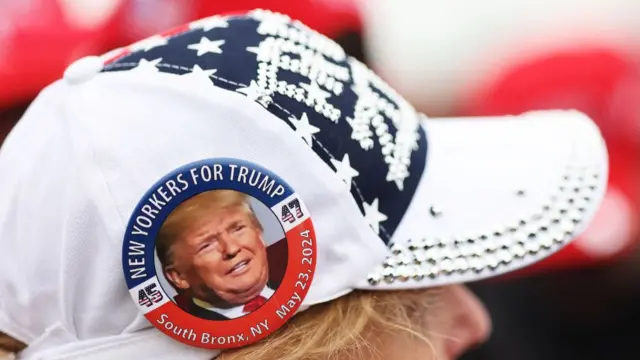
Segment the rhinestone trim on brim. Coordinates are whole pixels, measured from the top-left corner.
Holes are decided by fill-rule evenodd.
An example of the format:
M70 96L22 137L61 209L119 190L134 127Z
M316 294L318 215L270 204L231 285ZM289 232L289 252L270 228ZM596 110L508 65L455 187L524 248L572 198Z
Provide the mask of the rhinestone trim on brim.
M496 272L517 260L537 259L555 252L573 238L575 232L588 215L586 212L600 183L602 175L585 166L569 166L561 181L557 191L539 211L526 218L482 234L461 238L427 238L410 241L402 246L395 244L390 248L392 253L379 268L368 277L369 284L376 285L383 283L406 282L412 280L420 281L426 278L435 279L456 274Z

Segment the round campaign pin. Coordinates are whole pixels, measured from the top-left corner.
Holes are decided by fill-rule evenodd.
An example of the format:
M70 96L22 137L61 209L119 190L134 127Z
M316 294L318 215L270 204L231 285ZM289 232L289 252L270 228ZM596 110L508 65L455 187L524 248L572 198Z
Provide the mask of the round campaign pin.
M123 270L131 296L149 321L168 336L189 345L212 349L236 348L256 342L278 329L297 312L313 280L316 263L316 245L314 229L309 212L299 195L279 176L259 165L238 159L217 158L195 162L181 167L166 175L152 186L137 205L127 225L123 246Z

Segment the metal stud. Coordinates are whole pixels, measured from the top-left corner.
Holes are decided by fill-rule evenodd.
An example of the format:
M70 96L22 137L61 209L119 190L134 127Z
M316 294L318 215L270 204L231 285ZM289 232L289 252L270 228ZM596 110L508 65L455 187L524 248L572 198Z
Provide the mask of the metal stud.
M426 276L425 273L420 266L414 265L412 269L412 278L417 281L421 280Z
M563 219L560 224L560 227L563 232L568 235L571 235L573 232L575 228L575 225L571 220L567 219Z
M470 234L464 236L411 240L404 246L392 245L391 250L393 255L384 262L384 266L368 279L371 284L377 284L383 280L388 283L395 281L421 280L427 277L434 279L468 271L480 273L489 269L495 270L503 266L507 266L517 259L523 259L529 256L537 256L565 243L572 237L577 225L583 221L585 213L594 197L591 192L599 183L597 174L590 174L588 167L577 165L570 168L557 188L558 192L542 205L536 213L524 214L516 222L488 233ZM443 212L433 205L429 212L435 217ZM523 189L518 195L525 196Z
M393 245L392 245L390 250L394 255L398 255L402 252L402 248L399 246L395 244Z
M382 272L382 277L386 283L391 283L395 280L396 276L395 272L396 272L395 268L385 268Z
M484 242L484 246L487 252L493 252L497 250L498 246L495 242L491 240L488 240Z
M565 239L565 235L560 231L557 231L552 234L551 235L552 240L557 244L561 244L564 243Z
M569 212L569 219L575 224L577 224L581 222L583 218L583 214L578 210L576 209Z
M538 242L530 241L532 242L528 242L525 244L525 248L526 250L529 254L534 255L538 252L540 248L540 244Z
M416 241L412 239L410 239L408 249L413 252L414 251L418 250L420 246L419 247L419 242Z
M441 257L440 250L441 249L433 247L435 248L430 248L430 249L425 251L425 256L429 259L435 260L439 260Z
M383 270L382 266L379 266L373 273L369 275L368 280L368 281L371 285L375 285L379 284L382 279L382 274Z
M406 266L401 266L397 268L396 275L398 279L404 282L408 281L409 279L412 275L410 271L410 268Z
M483 255L485 251L484 246L482 243L479 243L468 246L470 247L471 253L476 255L479 256Z
M454 260L454 266L458 272L463 273L469 270L469 265L467 261L462 257L460 257Z
M450 248L442 248L439 253L442 259L451 259L455 258L457 254Z
M469 264L471 268L472 268L474 272L479 273L483 271L485 267L484 265L484 261L478 256L474 256L470 259Z
M395 267L399 264L396 258L394 257L387 257L383 263L383 267L387 268L391 268Z
M408 265L414 262L415 258L414 257L411 253L407 252L400 255L399 255L398 259L400 264Z
M513 258L511 254L506 250L499 250L496 254L497 257L499 261L503 264L509 264Z
M526 255L526 251L524 247L520 244L516 244L511 248L511 252L515 255L516 258L522 258Z
M474 246L470 244L467 245L460 248L460 255L464 257L468 257L473 254L474 254Z
M496 256L489 254L488 253L485 257L485 260L490 269L495 269L499 266L500 262Z
M425 250L419 250L415 252L414 251L414 255L416 263L422 263L427 261L428 259L427 254Z
M375 273L369 277L368 280L369 284L373 285L377 285L380 283L381 279L381 277L376 273Z
M513 236L506 236L496 239L496 245L500 248L506 249L509 248L513 241Z
M438 217L440 217L443 213L442 209L436 206L431 206L429 211L430 211L431 216L435 218Z
M439 275L440 271L440 269L439 265L435 264L429 267L427 274L430 278L435 278Z
M439 244L439 240L435 239L424 239L423 243L423 248L426 249L436 246Z
M540 240L540 244L543 248L548 249L550 249L553 245L554 243L552 238L550 235L546 234L546 235L541 237Z
M440 267L444 273L448 275L454 272L454 264L452 260L448 258L445 259L443 259L440 264Z
M464 237L458 237L453 239L453 244L456 248L460 246L466 242Z
M526 242L527 237L524 232L518 232L520 233L516 233L513 237L513 240L517 242L519 244L525 244Z

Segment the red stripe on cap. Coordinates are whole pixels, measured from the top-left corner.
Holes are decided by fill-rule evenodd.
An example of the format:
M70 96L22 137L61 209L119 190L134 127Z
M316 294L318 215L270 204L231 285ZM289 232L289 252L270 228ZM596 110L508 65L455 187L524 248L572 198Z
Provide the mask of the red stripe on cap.
M104 61L105 66L106 65L110 64L121 58L131 54L132 53L128 48L124 48L112 54L106 54L110 56Z
M164 37L172 37L188 31L190 28L188 23L173 28L158 34Z

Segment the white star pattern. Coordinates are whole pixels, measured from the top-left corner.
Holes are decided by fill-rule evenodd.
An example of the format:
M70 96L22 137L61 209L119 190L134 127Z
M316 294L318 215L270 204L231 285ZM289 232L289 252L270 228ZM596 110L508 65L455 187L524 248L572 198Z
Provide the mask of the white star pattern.
M336 174L347 184L347 189L350 190L352 183L353 178L359 175L359 172L353 168L350 164L349 155L345 154L342 161L340 161L333 159L329 159L336 170Z
M166 34L147 37L108 56L104 71L120 71L130 69L144 77L155 77L160 72L168 74L183 87L209 94L217 85L236 93L235 98L247 106L261 111L260 106L289 124L294 133L289 134L305 141L297 145L313 151L336 174L330 181L360 206L362 219L385 242L396 229L402 218L392 207L409 207L410 196L403 196L405 180L408 192L416 192L416 177L422 176L423 168L411 164L415 151L424 151L425 143L420 141L423 134L416 111L402 98L365 66L352 59L340 59L340 49L334 47L331 40L286 20L264 15L258 15L259 21L234 17L213 17L195 21ZM233 41L240 41L240 46L233 46ZM377 184L372 194L370 185ZM352 88L353 94L345 95ZM354 164L349 163L354 156Z
M399 191L403 191L404 187L404 178L400 178L391 179L388 175L387 177L387 181L394 181ZM408 174L407 175L408 177Z
M162 60L162 58L158 58L150 61L146 59L141 59L137 67L134 68L133 71L157 72L160 70L156 67Z
M256 47L256 46L247 47L246 50L248 52L253 53L257 55L257 60L260 61L267 61L272 53L273 53L273 46L264 42L261 42L260 46Z
M271 97L264 94L264 89L260 88L255 81L252 80L248 88L247 87L236 89L236 91L245 95L251 100L260 103L263 107L267 107L271 101Z
M195 44L191 44L186 47L192 50L196 50L198 57L208 53L222 54L221 46L225 43L225 40L218 40L212 41L205 37L202 37L199 43Z
M379 205L378 202L378 198L375 198L371 204L367 204L366 202L363 202L365 217L364 215L365 220L369 225L375 232L378 235L380 231L380 223L387 220L387 216L378 210Z
M212 84L212 80L210 76L217 72L217 69L213 69L203 70L199 65L195 65L192 70L192 72L186 73L180 77L185 78L200 87L210 87Z
M260 90L256 82L252 80L249 86L249 87L240 88L236 90L238 92L244 94L250 99L254 101L258 99L261 95Z
M228 23L225 19L218 16L214 16L206 18L200 20L194 21L189 24L189 29L197 29L199 28L205 31L209 31L214 28L228 28Z
M370 129L368 121L361 121L362 117L353 118L349 117L346 117L346 120L352 129L351 139L358 141L360 145L363 150L367 151L373 148L374 144L372 137L373 133Z
M259 104L266 108L268 107L268 105L272 103L273 99L269 96L261 96L257 101Z
M269 61L272 56L279 56L277 47L275 42L271 38L267 38L267 39L260 42L258 46L254 46L246 47L246 51L257 55L257 61Z
M137 51L141 50L148 51L156 47L167 45L168 41L164 36L156 35L140 41L130 46L131 50Z
M300 136L309 146L312 146L312 135L319 132L320 129L310 124L306 113L303 113L300 119L298 119L294 116L291 116L289 119L293 124L296 130L296 134Z
M318 103L322 103L326 102L326 99L330 96L330 92L323 91L315 81L311 81L310 84L302 83L298 85L306 90L308 94L308 98L312 99Z

